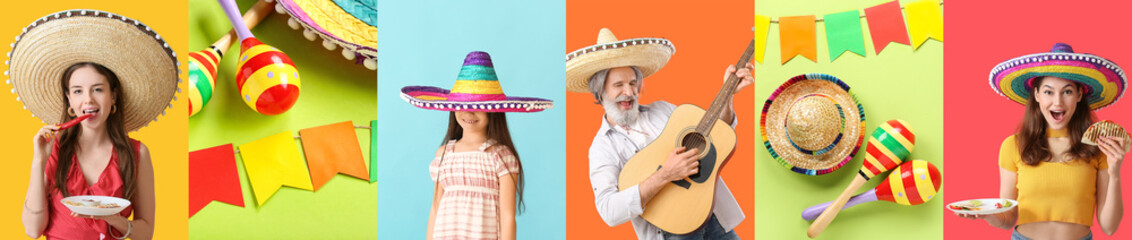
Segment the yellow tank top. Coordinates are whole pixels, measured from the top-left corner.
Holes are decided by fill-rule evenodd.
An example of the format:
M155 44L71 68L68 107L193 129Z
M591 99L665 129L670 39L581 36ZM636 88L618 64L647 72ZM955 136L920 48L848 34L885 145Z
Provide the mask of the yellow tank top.
M1096 202L1096 179L1098 170L1107 169L1106 157L1102 154L1093 161L1078 159L1060 163L1044 162L1040 163L1036 166L1030 166L1022 161L1013 135L1004 140L1000 147L999 163L1000 167L1017 173L1018 207L1018 218L1017 225L1035 222L1053 221L1073 223L1091 226ZM1047 129L1047 137L1067 137L1067 131Z

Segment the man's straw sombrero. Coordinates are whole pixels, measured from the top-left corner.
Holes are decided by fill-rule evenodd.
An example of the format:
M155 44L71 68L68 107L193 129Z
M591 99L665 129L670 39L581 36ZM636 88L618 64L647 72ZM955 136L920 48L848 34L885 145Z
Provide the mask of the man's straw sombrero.
M771 156L783 166L792 171L808 175L820 175L835 171L845 164L855 155L863 140L865 117L862 107L851 92L849 86L837 78L826 74L811 73L797 76L790 79L782 85L771 95L763 106L760 123L761 134L764 144Z
M576 50L566 55L566 87L569 91L586 93L590 92L588 85L590 77L599 71L617 67L636 66L642 73L646 77L664 67L675 51L673 44L668 40L661 38L637 38L625 40L618 40L608 28L602 28L599 32L596 44Z
M119 77L122 87L119 98L124 127L128 131L134 131L146 125L170 106L170 102L178 88L179 64L176 60L176 55L163 38L146 25L136 20L108 12L93 10L68 10L51 14L33 21L17 38L9 55L8 70L4 72L10 77L11 90L32 114L47 124L60 124L65 113L64 93L60 82L64 71L73 64L84 62L94 62L107 67Z

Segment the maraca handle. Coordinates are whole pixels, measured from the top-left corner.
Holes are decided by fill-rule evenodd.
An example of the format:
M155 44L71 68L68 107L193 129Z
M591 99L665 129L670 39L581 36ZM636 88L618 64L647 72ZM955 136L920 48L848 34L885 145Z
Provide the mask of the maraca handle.
M878 200L875 188L868 191L857 195L850 198L843 208L843 209L847 208L864 203L870 202ZM833 202L832 201L810 207L806 209L802 212L802 218L807 221L812 221L818 217L822 212L830 206Z
M232 0L217 0L225 12L238 36L241 41L247 38L254 37L244 22L239 11L238 5Z
M273 5L265 0L260 0L243 15L243 21L248 29L254 28L257 25L268 15L273 11ZM235 28L230 31L221 38L212 44L216 49L222 53L230 48L233 39L237 38L238 36Z
M858 175L830 206L812 223L807 232L807 236L812 239L817 237L832 221L836 216L844 207L847 202L854 192L864 185L867 181L864 176Z

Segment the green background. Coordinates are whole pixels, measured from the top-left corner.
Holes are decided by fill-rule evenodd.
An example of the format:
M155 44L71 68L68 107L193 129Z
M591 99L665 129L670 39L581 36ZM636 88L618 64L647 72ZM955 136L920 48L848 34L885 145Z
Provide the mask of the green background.
M369 121L376 119L376 73L343 58L340 49L329 51L321 47L321 40L307 41L299 30L293 30L287 26L287 15L273 12L251 31L259 40L282 50L291 58L299 70L302 80L301 92L298 102L286 113L274 116L266 116L255 112L239 99L234 77L236 58L239 54L239 43L234 43L221 61L216 90L210 103L189 120L189 151L230 143L237 146L287 130L298 136L297 130L350 120L355 125L369 126ZM282 186L263 206L257 206L241 159L237 156L236 163L243 191L245 208L218 202L211 203L189 219L189 238L195 239L376 239L376 206L377 184L343 175L337 175L316 192ZM212 0L190 0L189 23L189 51L201 51L232 28L217 2ZM369 165L369 130L358 128L356 132L367 166ZM251 0L238 0L243 13L257 1Z
M879 56L875 53L868 30L868 19L861 19L867 57L847 52L831 64L823 21L816 24L818 62L812 62L800 56L785 64L781 64L778 23L771 23L766 46L766 55L761 64L756 64L756 111L761 111L767 97L790 77L811 72L832 74L849 84L863 106L866 117L866 139L879 124L891 119L905 119L916 133L916 145L909 159L921 159L931 162L945 174L943 168L943 43L931 39L915 51L908 45L890 43ZM857 174L865 154L862 150L848 163L838 171L820 176L809 176L792 172L779 165L767 152L760 137L753 146L756 151L756 205L754 214L756 227L756 239L805 239L810 222L802 219L800 215L805 208L832 200L838 196ZM915 206L906 206L884 201L871 202L843 210L818 239L942 239L942 222L943 206L941 193L928 202ZM822 15L856 9L861 10L889 0L821 1L817 0L758 0L754 13L775 19L785 16ZM888 174L882 174L869 181L857 193L864 192L877 186ZM906 0L900 3L915 2Z

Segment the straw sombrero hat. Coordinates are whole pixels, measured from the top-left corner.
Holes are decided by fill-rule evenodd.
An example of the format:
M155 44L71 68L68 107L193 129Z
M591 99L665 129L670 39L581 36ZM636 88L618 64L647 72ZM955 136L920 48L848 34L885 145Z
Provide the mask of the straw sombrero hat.
M48 15L34 21L17 37L9 56L9 70L5 72L10 78L11 90L32 114L47 124L60 124L62 115L66 112L64 101L64 91L59 87L63 72L71 65L82 62L94 62L109 68L118 76L123 89L119 99L124 120L123 125L127 131L134 131L153 121L168 108L178 88L179 64L176 59L176 55L163 38L146 25L136 20L108 12L93 10L68 10Z
M489 54L485 52L475 51L467 55L456 81L451 90L428 86L410 86L402 88L401 97L411 104L419 108L444 111L514 112L537 112L553 107L552 101L540 98L507 96L503 92L498 80Z
M569 91L586 93L590 92L588 85L589 78L597 72L602 70L619 67L632 66L637 66L645 78L664 67L670 58L676 52L672 42L662 38L638 38L623 40L618 40L608 28L602 28L599 32L596 44L576 50L566 55L566 87Z
M280 13L285 13L291 16L288 21L288 25L295 30L303 29L304 38L313 41L321 37L323 47L329 50L335 50L340 47L342 56L349 60L354 60L355 64L360 63L370 70L376 70L377 66L377 16L376 1L354 0L319 1L285 0L277 0L276 11Z
M772 157L785 167L795 172L810 175L819 175L832 172L843 166L855 155L863 140L864 134L865 116L862 107L850 90L850 86L833 76L825 74L810 73L793 77L783 84L771 95L763 106L760 124L761 135L765 146Z
M1032 81L1035 77L1050 76L1066 79L1082 84L1086 90L1085 98L1088 100L1090 108L1096 110L1107 106L1120 99L1127 87L1125 72L1113 62L1095 55L1084 53L1074 53L1070 44L1058 43L1052 47L1051 52L1031 54L1011 59L998 64L990 71L989 82L992 88L999 94L1021 104L1025 105L1033 90Z

